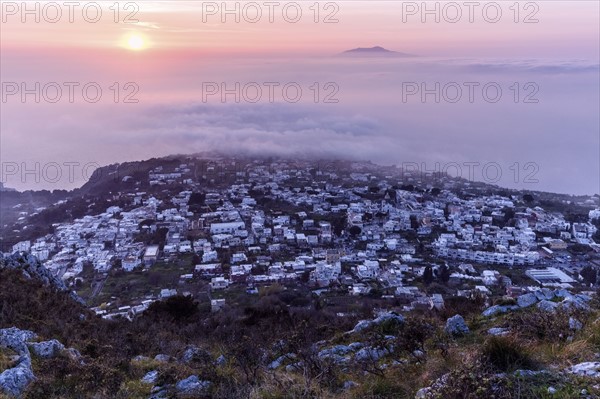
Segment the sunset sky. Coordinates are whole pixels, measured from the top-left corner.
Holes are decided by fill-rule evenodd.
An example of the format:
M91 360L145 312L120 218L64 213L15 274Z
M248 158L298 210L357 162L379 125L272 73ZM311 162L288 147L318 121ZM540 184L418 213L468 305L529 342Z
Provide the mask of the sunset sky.
M73 161L104 164L178 153L211 151L342 156L394 164L405 162L497 162L504 170L500 185L579 194L600 193L599 58L599 1L556 1L520 2L516 16L513 1L499 2L502 15L495 24L485 20L494 16L494 10L483 16L484 1L473 11L474 22L469 22L468 8L460 1L462 16L454 23L447 21L457 16L447 2L426 2L443 10L439 24L431 14L422 22L421 2L381 1L352 1L318 2L316 9L313 1L279 2L269 23L267 2L239 2L239 13L223 15L222 2L178 1L119 2L118 24L115 20L114 1L102 1L102 16L94 23L85 20L82 9L86 2L75 8L71 23L66 6L61 8L62 16L56 24L46 21L57 16L47 2L39 2L40 22L32 15L23 15L20 3L2 1L1 48L2 111L0 123L0 153L3 163L24 164ZM482 100L453 102L402 101L406 82L428 84L458 82L496 83L503 88L503 99L495 104ZM203 102L203 92L208 82L230 85L258 82L298 83L304 90L300 101L292 104L279 98L275 102L221 101L218 94ZM92 104L77 96L71 104L66 97L57 102L22 100L19 94L6 96L7 83L32 85L59 82L97 83L104 89L101 101ZM346 49L374 46L419 56L411 58L352 58L336 56ZM23 189L76 187L84 181L36 182L18 175L5 177L1 180L8 186ZM516 162L538 164L537 183L524 183L522 175L516 180L508 168ZM323 103L327 82L335 84L337 103ZM537 104L522 103L529 83L535 83ZM137 103L123 103L123 97L131 93L126 84L135 83ZM257 17L250 3L258 5L263 15L257 23L247 21ZM114 104L112 84L119 83L119 102ZM297 4L303 12L298 22L291 24ZM317 104L310 88L316 81L320 90ZM515 81L520 89L518 103L512 102ZM137 23L122 22L132 10ZM230 11L237 2L227 2ZM86 16L95 17L93 9Z
M49 22L57 15L55 9L40 5L40 23L35 22L35 15L23 15L22 6L16 12L3 0L2 51L48 51L64 57L75 56L75 50L93 51L99 58L124 45L128 36L135 33L143 36L152 52L148 56L148 62L157 62L156 53L182 51L182 57L191 50L195 55L327 55L347 48L377 45L423 55L438 56L551 57L593 57L598 55L598 1L557 1L547 0L538 2L521 2L517 24L512 1L500 1L501 19L495 23L487 22L485 18L495 18L495 8L484 9L485 1L471 11L474 22L469 23L469 8L459 1L461 17L454 23L457 8L444 8L445 2L427 2L432 11L438 3L440 22L435 24L435 15L425 15L420 2L384 1L353 1L319 2L319 23L314 23L315 9L312 1L276 2L281 5L266 6L269 2L230 1L223 7L224 2L169 1L120 2L119 23L115 23L115 10L111 1L96 2L103 5L101 17L94 23L87 22L84 17L95 19L95 8L88 8L84 14L83 5L73 8L73 23L69 22L69 8L61 7L62 17L55 23ZM289 3L299 4L302 14L297 23L287 22L284 16L293 21L297 7L285 7ZM235 11L237 3L239 12L226 14L225 10ZM260 7L243 7L253 2ZM419 10L412 9L409 3L416 4ZM268 22L271 13L274 22ZM523 5L536 4L536 8ZM29 9L35 9L32 1Z

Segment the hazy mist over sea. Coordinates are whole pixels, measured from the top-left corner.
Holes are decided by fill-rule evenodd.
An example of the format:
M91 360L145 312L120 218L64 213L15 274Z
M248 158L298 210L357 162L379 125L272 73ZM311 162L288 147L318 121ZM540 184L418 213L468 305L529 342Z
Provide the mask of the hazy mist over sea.
M339 2L335 24L314 24L306 11L301 23L237 23L203 18L201 7L186 1L170 8L163 2L142 3L136 24L126 25L102 21L97 24L21 24L12 19L3 24L1 69L3 86L1 133L2 180L6 186L22 189L76 188L85 181L83 168L172 154L218 150L222 153L347 158L438 171L508 187L591 195L600 191L599 52L598 4L591 2L540 2L537 24L514 23L508 8L501 23L424 23L417 17L402 23L402 6L383 2ZM406 58L385 54L339 56L346 49L377 46L418 56ZM76 163L72 179L66 167L44 179L44 164ZM93 82L92 99L97 87L102 91L96 102L82 96L82 87ZM35 94L22 94L20 88L33 89L39 83L42 100L35 102ZM67 83L77 83L71 100ZM129 44L121 44L123 35L130 35ZM56 85L62 90L59 100L55 99Z
M159 83L149 71L143 71L136 81L140 88L138 104L113 104L111 98L98 103L4 104L2 123L2 159L34 167L34 162L71 162L104 164L172 154L216 150L227 153L294 155L362 159L387 164L417 163L422 170L447 170L451 174L482 181L496 182L498 166L490 166L485 175L484 166L491 163L499 164L502 175L497 183L502 186L590 195L598 191L599 173L598 64L589 61L452 59L413 58L409 59L312 57L280 59L215 59L208 63L200 59L164 72ZM65 177L58 183L36 182L20 171L6 178L6 185L20 189L76 187L82 183L82 176L72 183ZM80 81L98 81L86 78L86 73L74 70ZM8 62L8 76L25 75L27 71L12 71ZM236 83L240 84L238 94L223 94L222 88L235 91ZM277 82L270 99L268 82ZM286 98L282 86L292 83ZM303 92L296 102L298 86ZM474 163L471 170L463 163ZM321 92L312 87L316 81Z

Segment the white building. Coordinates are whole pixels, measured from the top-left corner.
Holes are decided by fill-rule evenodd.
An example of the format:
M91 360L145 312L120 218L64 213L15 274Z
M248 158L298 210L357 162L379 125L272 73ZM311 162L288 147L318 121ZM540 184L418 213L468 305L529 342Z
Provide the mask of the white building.
M218 259L218 255L217 251L211 250L207 251L204 251L203 254L202 259L202 263L208 263L216 261Z
M23 251L27 252L30 250L31 246L31 242L29 241L22 241L18 243L14 245L13 244L12 250L13 254L15 252L19 252Z
M138 257L134 256L128 256L123 259L122 260L122 268L127 271L131 271L137 267L141 265L141 261Z
M558 284L566 284L575 282L575 280L570 277L565 273L558 269L550 267L545 269L531 269L526 271L526 275L533 279L537 282L541 284L553 285Z
M239 222L217 223L212 223L210 229L211 235L218 234L232 234L238 230L245 229L245 223L240 221Z
M228 287L229 283L229 281L223 277L215 277L211 279L210 285L212 289L224 289Z

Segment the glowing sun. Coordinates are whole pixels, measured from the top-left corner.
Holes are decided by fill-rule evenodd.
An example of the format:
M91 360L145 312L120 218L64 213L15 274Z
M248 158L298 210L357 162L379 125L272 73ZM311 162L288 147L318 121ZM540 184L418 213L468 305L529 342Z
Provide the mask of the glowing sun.
M127 40L127 46L130 50L139 51L144 49L148 46L143 36L141 36L137 34L132 34L134 35L129 36Z

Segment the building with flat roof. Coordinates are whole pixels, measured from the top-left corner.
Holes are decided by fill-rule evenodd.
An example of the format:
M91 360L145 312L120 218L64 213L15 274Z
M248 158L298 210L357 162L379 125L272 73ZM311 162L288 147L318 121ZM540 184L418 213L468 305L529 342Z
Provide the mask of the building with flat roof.
M159 251L159 246L157 245L153 245L147 247L144 253L143 259L146 266L149 266L153 264L157 260Z
M545 269L530 269L526 271L526 275L541 284L557 284L572 283L576 281L562 271L555 268L550 267Z
M218 234L231 234L238 230L245 228L245 223L240 221L240 222L215 223L211 223L210 230L211 235Z

